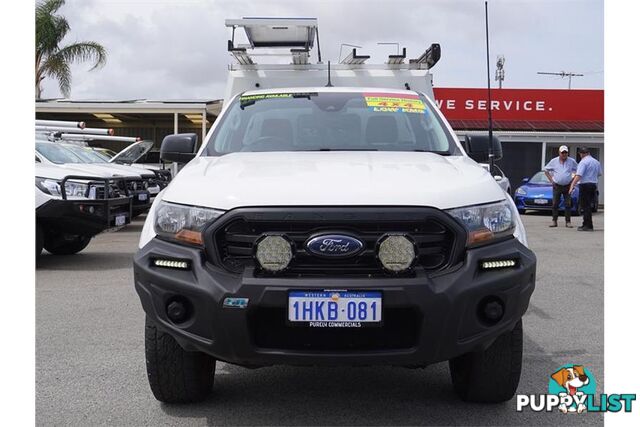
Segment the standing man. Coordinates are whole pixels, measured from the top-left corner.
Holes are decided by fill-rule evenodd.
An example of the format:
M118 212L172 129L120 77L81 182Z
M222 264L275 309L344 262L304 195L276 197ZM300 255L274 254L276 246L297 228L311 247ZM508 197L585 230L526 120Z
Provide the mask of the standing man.
M579 151L581 158L576 174L570 186L570 192L579 182L579 205L583 211L583 223L581 227L578 227L578 231L593 231L592 213L591 208L595 200L596 196L598 177L602 175L602 169L600 163L590 155L589 148L583 146Z
M552 224L548 227L557 227L558 213L561 194L564 200L565 224L567 228L572 228L571 221L571 211L572 203L570 187L572 183L573 174L576 173L578 166L577 162L569 156L567 146L563 145L559 149L559 156L554 158L545 166L544 171L545 174L553 186Z

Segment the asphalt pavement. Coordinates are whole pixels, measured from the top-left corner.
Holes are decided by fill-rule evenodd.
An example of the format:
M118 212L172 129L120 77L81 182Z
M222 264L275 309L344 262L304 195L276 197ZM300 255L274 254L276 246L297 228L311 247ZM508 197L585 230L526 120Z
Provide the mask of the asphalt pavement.
M451 387L447 363L441 363L422 369L384 367L332 368L272 367L251 370L218 362L213 392L206 402L189 405L164 405L154 400L147 382L144 359L144 315L133 286L132 259L143 223L141 218L122 230L97 236L83 253L71 256L54 256L44 253L37 262L36 286L36 421L38 425L408 425L551 425L603 424L603 416L597 413L569 414L525 411L517 413L515 399L499 405L468 404L458 400ZM594 214L595 232L580 232L562 227L549 229L550 214L528 214L523 217L528 233L529 244L538 257L537 282L528 312L524 318L524 361L518 394L546 394L550 375L565 363L583 364L597 379L597 394L604 392L604 212ZM580 225L580 218L574 217L574 225Z

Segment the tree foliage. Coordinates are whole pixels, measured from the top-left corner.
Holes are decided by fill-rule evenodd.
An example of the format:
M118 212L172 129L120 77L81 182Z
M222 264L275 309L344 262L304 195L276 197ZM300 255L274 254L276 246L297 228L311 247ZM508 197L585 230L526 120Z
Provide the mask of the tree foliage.
M71 64L90 61L94 63L91 70L101 67L105 64L107 55L104 46L92 41L78 42L64 46L59 46L71 28L64 16L55 14L65 3L65 0L44 0L36 4L36 33L35 80L36 98L41 98L41 81L46 77L57 79L60 90L65 97L69 97L71 88Z

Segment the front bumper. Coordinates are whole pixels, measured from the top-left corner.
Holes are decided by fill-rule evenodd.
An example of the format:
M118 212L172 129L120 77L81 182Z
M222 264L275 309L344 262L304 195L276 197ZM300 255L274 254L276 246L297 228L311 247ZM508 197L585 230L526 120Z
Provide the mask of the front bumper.
M517 195L514 199L517 209L522 210L528 210L551 211L553 204L553 199L549 197L541 197L535 198L528 196ZM578 198L575 196L571 196L572 204L571 208L572 212L577 212L578 206ZM561 197L558 210L564 211L565 207L564 199ZM533 200L545 200L546 203L542 204L537 203Z
M41 223L43 227L58 232L76 235L93 236L105 230L123 226L130 223L132 215L132 201L131 196L107 199L51 199L36 209L36 220Z
M256 277L248 267L242 275L233 275L208 263L201 250L160 240L155 238L134 256L134 275L135 287L147 316L160 328L173 336L184 349L206 352L220 360L240 365L259 366L278 364L299 365L388 365L421 366L450 359L464 353L489 346L500 334L512 329L525 312L535 285L536 257L515 238L467 251L464 261L448 270L428 275L420 270L411 278L274 278ZM288 327L286 320L288 291L302 289L377 290L383 293L383 326L378 328L325 328ZM479 318L479 305L488 297L498 297L504 304L504 318L491 326ZM167 304L176 298L188 301L190 317L179 325L172 323L166 315ZM480 270L480 261L516 258L517 267L497 270ZM155 258L186 259L191 267L187 270L161 268L152 265ZM249 298L247 309L223 307L223 300L228 297Z
M155 198L155 195L153 195L147 190L138 190L131 193L133 202L132 203L132 212L134 216L146 212L150 208L152 203Z

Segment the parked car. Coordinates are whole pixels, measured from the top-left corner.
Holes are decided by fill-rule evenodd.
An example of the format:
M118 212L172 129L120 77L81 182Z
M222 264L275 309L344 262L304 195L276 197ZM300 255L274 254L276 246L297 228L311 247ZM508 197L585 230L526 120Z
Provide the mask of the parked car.
M523 179L521 186L517 188L514 194L514 200L520 214L524 214L527 210L546 211L551 211L553 202L553 188L551 183L543 171L539 171L530 178ZM579 207L579 187L576 187L571 195L571 211L572 215L578 215L581 211ZM599 191L592 206L592 212L597 212L598 208L598 199ZM564 198L560 198L559 211L564 211L565 207Z
M82 251L89 243L93 236L108 229L117 229L130 223L132 215L132 197L121 191L119 183L124 178L114 178L107 172L94 171L90 176L84 169L75 169L61 165L36 163L35 168L36 224L36 258L45 249L52 254L61 255L69 255Z
M98 158L94 158L85 147L57 142L41 141L36 141L36 149L35 156L36 162L70 169L74 171L82 171L84 175L93 176L106 176L125 179L118 181L119 185L126 186L126 190L133 198L133 216L139 215L147 211L151 205L152 199L150 188L154 195L160 191L159 187L155 180L155 175L145 170L139 170L125 166L113 165Z
M489 172L490 172L493 177L498 184L507 194L511 195L511 187L510 180L498 166L494 164L492 172L490 169L490 165L486 163L479 164L484 168Z
M115 164L130 165L147 169L156 174L157 180L162 190L166 187L172 179L172 175L170 170L160 158L160 154L158 150L152 150L155 142L147 140L143 140L132 144L121 151L109 159L109 162Z

